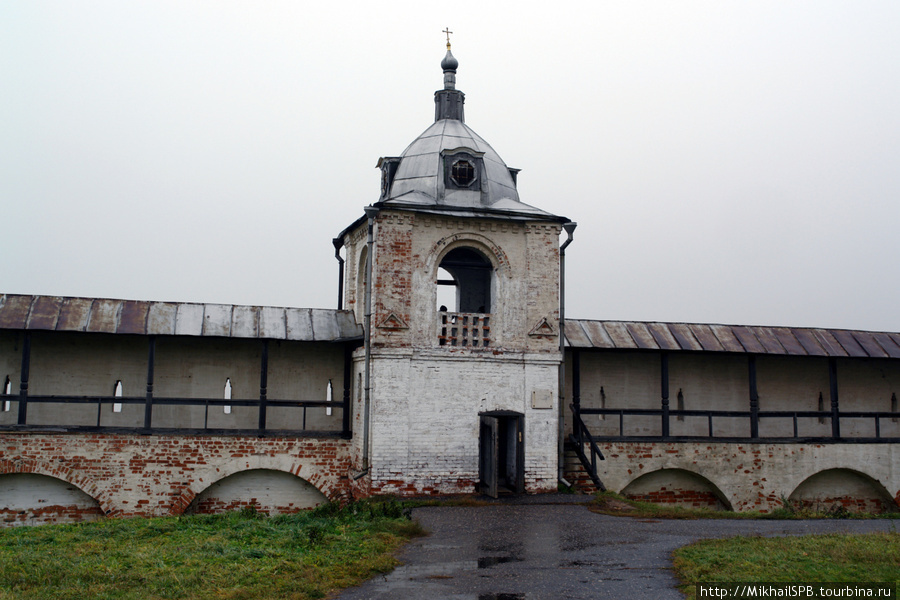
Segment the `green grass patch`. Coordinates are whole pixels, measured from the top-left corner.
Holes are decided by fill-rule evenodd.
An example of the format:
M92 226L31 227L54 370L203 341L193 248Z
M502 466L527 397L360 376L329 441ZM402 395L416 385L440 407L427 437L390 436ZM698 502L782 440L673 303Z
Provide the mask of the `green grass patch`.
M739 537L717 540L705 540L680 548L673 553L675 574L683 582L680 587L688 598L695 598L695 583L731 582L740 583L767 582L799 582L808 583L845 582L849 583L870 582L900 582L900 533L873 533L869 534L834 534L771 538L753 537Z
M390 571L397 563L393 552L408 539L423 533L420 526L409 519L409 509L394 501L352 503L344 507L332 504L297 514L270 517L247 510L228 514L144 519L110 519L93 523L0 529L0 600L23 599L81 600L86 599L284 599L299 600L322 598L334 590L352 586L375 574Z

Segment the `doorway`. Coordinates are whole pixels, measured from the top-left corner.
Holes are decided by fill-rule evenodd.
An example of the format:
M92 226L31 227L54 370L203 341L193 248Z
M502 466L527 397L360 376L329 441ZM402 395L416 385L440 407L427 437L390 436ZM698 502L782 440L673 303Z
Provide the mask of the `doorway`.
M480 414L479 455L479 491L496 499L502 494L524 494L524 415L511 411L493 411Z

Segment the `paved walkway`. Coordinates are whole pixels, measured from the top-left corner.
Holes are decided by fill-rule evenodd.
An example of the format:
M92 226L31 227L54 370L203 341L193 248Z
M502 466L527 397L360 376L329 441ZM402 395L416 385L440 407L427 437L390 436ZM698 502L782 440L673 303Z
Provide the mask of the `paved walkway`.
M683 600L670 569L672 550L698 539L748 535L788 535L813 533L891 531L893 522L884 520L860 521L824 520L805 521L657 520L602 516L590 512L586 507L572 504L542 505L523 504L476 507L432 507L416 509L412 515L432 534L408 544L399 557L404 564L385 576L377 577L338 596L339 600L420 600L547 600L613 598L618 599Z

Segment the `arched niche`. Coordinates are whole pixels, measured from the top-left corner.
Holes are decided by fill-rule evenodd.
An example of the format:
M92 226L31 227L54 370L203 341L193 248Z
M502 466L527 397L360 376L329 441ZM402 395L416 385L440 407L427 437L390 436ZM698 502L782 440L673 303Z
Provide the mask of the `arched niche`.
M669 504L693 508L707 508L715 510L732 510L731 504L718 487L709 480L699 474L683 469L661 469L640 476L627 485L621 492L622 495L632 499L660 504Z
M365 315L365 303L367 283L367 278L366 265L368 258L368 248L363 246L357 261L355 278L354 311L355 316L358 322L362 322Z
M897 511L897 505L883 485L868 475L851 469L841 468L822 470L806 479L788 496L788 501L803 507L821 511L833 510L837 506L852 512L863 512L876 513Z
M325 495L309 482L290 473L268 469L252 469L232 474L214 483L195 497L184 513L189 514L204 514L225 512L251 506L261 512L265 512L271 515L291 513L315 507L328 501Z
M73 484L51 476L31 473L10 473L0 475L0 526L12 526L86 522L103 518L104 514L98 501Z

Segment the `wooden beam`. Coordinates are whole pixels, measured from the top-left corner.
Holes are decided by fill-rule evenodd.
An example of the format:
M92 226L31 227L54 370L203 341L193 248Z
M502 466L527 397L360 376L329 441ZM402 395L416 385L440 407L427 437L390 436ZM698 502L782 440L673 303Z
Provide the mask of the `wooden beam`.
M150 430L152 426L152 415L153 393L155 357L156 336L149 336L148 343L148 356L147 379L144 424L144 428Z
M750 395L750 437L756 440L759 436L759 398L757 384L756 355L752 354L748 354L749 393Z
M27 421L27 405L30 367L31 339L29 331L25 331L22 353L21 371L19 395L18 416L18 425L25 425Z
M260 371L260 384L259 407L259 418L258 427L260 434L264 433L266 429L267 415L267 386L268 364L268 340L262 340L261 360Z

